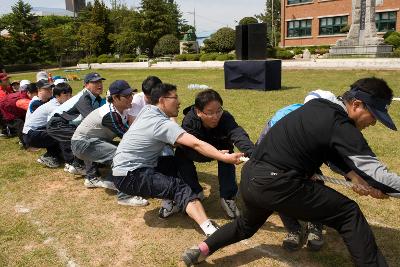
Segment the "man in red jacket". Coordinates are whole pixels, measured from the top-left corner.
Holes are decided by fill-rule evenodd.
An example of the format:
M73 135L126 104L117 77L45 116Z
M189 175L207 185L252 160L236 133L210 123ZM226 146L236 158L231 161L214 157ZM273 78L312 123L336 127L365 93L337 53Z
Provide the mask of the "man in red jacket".
M14 92L10 84L9 78L10 76L6 73L0 73L0 99L4 98L6 95Z
M0 99L0 125L2 129L2 135L9 137L20 136L22 132L22 128L24 124L26 109L17 106L17 101L25 99L30 99L37 94L37 88L35 84L30 84L27 88L27 90L9 94L7 94L4 98Z

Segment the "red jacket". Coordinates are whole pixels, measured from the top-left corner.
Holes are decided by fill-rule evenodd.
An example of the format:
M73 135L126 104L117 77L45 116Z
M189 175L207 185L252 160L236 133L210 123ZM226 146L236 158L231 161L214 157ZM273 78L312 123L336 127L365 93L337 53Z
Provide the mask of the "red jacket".
M16 106L16 102L21 99L29 99L29 98L26 91L21 91L23 92L18 92L9 94L4 97L4 98L0 100L0 111L2 114L4 120L7 121L11 121L17 119L22 119L24 120L26 112L26 110L19 108Z

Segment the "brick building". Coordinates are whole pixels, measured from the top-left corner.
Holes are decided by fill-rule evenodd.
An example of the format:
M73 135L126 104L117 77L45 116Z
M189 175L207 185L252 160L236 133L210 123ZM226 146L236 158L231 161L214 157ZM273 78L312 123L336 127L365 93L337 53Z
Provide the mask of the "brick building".
M351 22L352 8L352 0L282 0L281 9L281 47L300 46L325 45L333 45L339 39L345 38ZM378 35L382 35L389 30L393 30L400 31L400 0L376 0L376 23Z

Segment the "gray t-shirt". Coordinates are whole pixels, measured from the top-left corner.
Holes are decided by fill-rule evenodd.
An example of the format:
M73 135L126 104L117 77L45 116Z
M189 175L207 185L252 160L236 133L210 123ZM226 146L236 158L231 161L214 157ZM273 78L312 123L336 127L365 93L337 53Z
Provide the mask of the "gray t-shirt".
M153 168L157 166L157 160L166 144L174 144L179 136L186 132L177 123L170 120L169 117L156 106L152 105L146 105L138 115L136 119L122 139L118 147L113 160L113 176L126 176L128 172L139 168L146 167Z

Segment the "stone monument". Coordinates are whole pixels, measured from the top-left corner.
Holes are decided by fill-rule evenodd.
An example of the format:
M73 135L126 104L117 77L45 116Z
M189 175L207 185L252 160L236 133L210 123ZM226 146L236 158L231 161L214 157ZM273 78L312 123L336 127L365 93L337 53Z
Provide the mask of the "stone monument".
M189 29L184 35L183 39L180 42L180 54L189 53L199 53L199 44L198 44L196 35L192 29Z
M335 46L332 46L329 52L330 57L353 56L379 57L392 55L392 46L383 43L383 39L377 36L375 20L375 10L376 0L352 0L352 23L346 38L338 40Z

